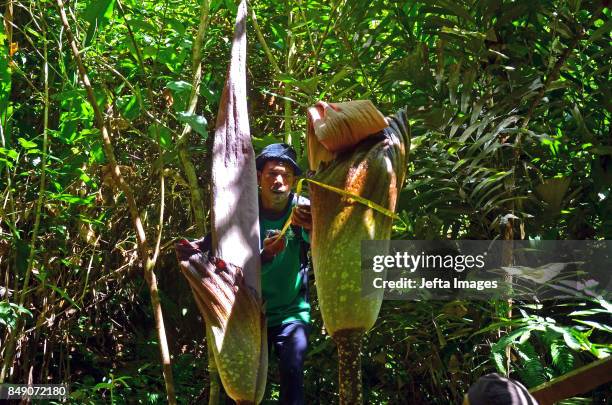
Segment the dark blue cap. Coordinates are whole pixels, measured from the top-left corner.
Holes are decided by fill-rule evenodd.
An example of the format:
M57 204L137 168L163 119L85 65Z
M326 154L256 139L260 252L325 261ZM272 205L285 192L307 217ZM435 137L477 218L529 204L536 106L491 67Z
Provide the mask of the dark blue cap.
M285 143L277 143L266 146L256 158L256 170L261 171L268 160L275 160L285 162L291 164L296 175L301 175L302 171L296 161L296 152L291 146Z
M481 377L477 381L468 391L468 398L470 405L538 405L538 403L525 387L517 381L504 377L496 373L492 373Z

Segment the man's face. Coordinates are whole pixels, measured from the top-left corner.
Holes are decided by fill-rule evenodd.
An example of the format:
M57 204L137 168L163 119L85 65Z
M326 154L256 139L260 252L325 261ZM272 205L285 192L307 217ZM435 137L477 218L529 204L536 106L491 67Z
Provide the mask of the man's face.
M258 183L261 188L261 196L264 204L274 207L284 207L287 201L292 188L295 182L295 177L293 167L289 164L281 161L272 160L265 162L263 169L258 174Z

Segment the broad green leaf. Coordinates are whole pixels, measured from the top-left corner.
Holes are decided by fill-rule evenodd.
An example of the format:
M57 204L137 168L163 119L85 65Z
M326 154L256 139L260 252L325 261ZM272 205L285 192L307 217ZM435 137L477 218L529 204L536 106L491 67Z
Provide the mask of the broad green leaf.
M115 386L111 383L102 382L97 384L92 388L91 389L93 392L98 391L104 389L110 390L111 389Z
M168 47L161 48L157 54L157 60L165 65L170 71L174 73L178 73L182 67L182 64L186 56L186 53L181 51L181 49L174 46L166 46Z
M605 24L604 24L596 30L593 33L588 39L589 43L597 40L607 34L608 34L608 36L607 40L611 40L610 39L609 35L612 29L612 19L608 18L608 19Z
M170 149L172 145L172 138L170 130L166 127L158 124L152 124L148 130L149 135L156 141L159 141L161 147L165 149Z
M85 44L89 45L95 34L101 30L108 22L112 16L115 4L115 0L93 0L83 12L83 17L89 24L86 36Z
M149 46L145 46L142 50L142 55L143 59L151 59L156 60L158 52L158 50L155 46L147 45ZM128 47L132 53L133 56L136 57L136 51L131 42L129 44L128 42Z
M192 89L192 85L185 81L171 81L166 84L166 88L170 89L172 93L173 101L173 109L178 113L186 110L188 106L189 99Z
M179 21L173 18L167 18L166 21L169 26L180 36L184 35L185 31L185 26Z
M206 128L207 126L207 122L205 118L201 116L183 111L177 114L177 119L181 122L188 124L193 130L201 135L205 140L208 135Z
M253 136L252 137L252 142L254 150L258 153L260 151L266 146L270 145L271 144L281 142L281 140L280 140L272 134L268 134L261 138L260 138Z
M319 96L319 98L323 98L328 91L332 88L332 86L352 72L352 69L348 67L345 67L338 72L328 81L326 86Z
M19 139L18 137L18 141L23 148L28 149L36 148L37 146L37 144L35 142L29 141L25 139L20 137Z
M101 143L100 141L94 143L90 150L90 162L94 163L103 163L106 161L106 157Z
M61 102L69 100L80 99L86 99L87 96L85 90L77 89L70 89L51 95L51 99L56 100ZM62 103L62 107L67 105Z
M492 352L493 361L499 373L505 373L505 362L503 354L502 354L498 352L494 352L493 354Z
M95 196L93 195L83 198L79 196L70 194L57 194L53 193L50 195L50 199L61 201L71 204L82 205L91 205L95 199Z
M115 0L92 0L92 1L83 12L82 16L85 20L91 24L96 24L105 19L107 20L111 17L114 8Z
M192 89L192 85L189 83L185 81L171 81L166 84L166 87L178 93L186 92L190 92Z
M33 316L31 312L27 309L14 303L10 303L4 300L0 301L0 324L6 325L10 331L15 328L18 318L24 315L31 317Z
M597 329L610 333L612 333L612 329L609 325L598 323L599 322L590 321L576 320L576 322L584 324L594 328Z
M122 97L117 100L117 105L121 111L124 118L128 120L132 120L136 118L140 115L141 110L136 95L131 95L133 96Z
M595 315L601 313L608 313L608 311L604 309L590 309L592 310L588 310L574 311L567 315L572 316L584 316Z
M224 3L228 10L230 10L231 14L234 15L236 14L237 10L237 4L235 1L231 0L223 0Z
M7 149L0 147L0 154L4 155L14 160L18 157L18 152L12 149Z
M136 28L138 30L144 31L157 34L158 33L158 29L151 24L145 21L138 18L134 18L129 20L129 24L132 29Z
M581 346L580 342L576 339L576 337L572 334L568 332L563 332L563 337L565 342L568 346L569 347L574 350L580 350Z

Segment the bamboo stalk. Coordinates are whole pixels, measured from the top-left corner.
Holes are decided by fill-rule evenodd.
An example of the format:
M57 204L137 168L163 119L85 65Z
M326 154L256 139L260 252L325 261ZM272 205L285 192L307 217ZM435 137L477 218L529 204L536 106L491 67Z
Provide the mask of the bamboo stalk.
M207 234L206 217L206 211L201 189L199 185L196 170L187 147L187 141L192 129L188 124L185 124L182 132L177 141L177 147L181 163L186 176L190 191L191 205L194 215L197 232L201 235ZM200 9L200 20L196 37L193 43L192 60L192 87L188 107L188 112L192 114L195 113L198 101L198 96L201 83L202 69L201 59L202 57L202 44L209 24L210 0L203 0Z
M285 135L284 139L285 143L292 145L296 151L297 155L300 156L299 139L293 139L292 132L292 107L290 98L291 94L291 87L288 83L284 83L284 119ZM293 13L291 9L291 6L287 0L286 4L287 10L287 36L286 40L287 48L285 70L287 74L291 75L292 71L292 58L295 48L295 46L292 31L293 27Z
M154 131L158 149L159 157L158 159L160 163L159 167L160 185L160 196L159 225L153 256L148 264L151 268L151 272L155 266L159 254L163 229L165 205L165 184L164 167L163 150L161 146L161 138L158 126L154 126ZM145 78L145 82L148 96L151 103L154 103L154 96L150 79L145 70L141 51L137 43L130 25L127 19L125 19L125 14L121 2L117 0L117 4L123 16L128 32L130 38L136 51L137 56L141 72Z
M283 114L285 131L284 142L292 145L298 155L301 155L301 146L298 138L293 140L292 131L292 120L293 112L291 102L291 89L289 84L285 83L283 85L284 112ZM251 17L254 30L268 60L272 66L276 74L280 75L282 72L278 64L265 40L260 27L258 23L255 11L251 9ZM292 70L293 62L293 55L295 51L295 46L291 32L288 29L287 38L287 52L285 62L285 71L290 74ZM288 26L291 27L293 23L293 14L291 10L287 10L288 18Z
M158 126L154 126L153 129L157 143L159 158L160 195L159 226L153 256L151 260L151 265L154 269L159 254L162 234L163 232L164 212L165 206L165 184L163 150L161 146L161 138ZM154 96L151 81L149 75L146 74L142 54L134 35L129 22L125 17L125 12L122 4L120 0L117 0L117 5L123 17L128 33L128 35L135 49L139 67L144 78L148 97L151 104L154 104Z
M207 369L209 376L209 394L208 405L216 405L220 404L221 394L221 384L220 377L217 365L215 361L214 354L212 347L212 344L214 344L214 339L212 336L212 331L209 325L207 324L205 325L206 333L206 341L208 357L208 365Z
M293 115L290 97L290 87L287 83L283 83L284 109L283 115L285 130L284 142L287 143L292 144L292 138L291 134L292 130L291 119ZM274 57L263 35L257 20L255 11L252 8L251 13L251 17L254 30L268 60L272 66L275 73L279 76L282 72L278 63ZM286 71L289 72L290 66L289 49L288 49L286 61ZM288 33L288 41L291 41L291 37ZM296 150L299 156L299 147ZM291 18L289 18L289 26L291 23Z
M60 12L60 17L66 33L81 79L86 90L88 100L93 110L96 124L101 134L105 156L109 163L114 181L126 197L128 207L137 238L139 257L144 269L144 278L148 285L159 343L168 402L172 405L176 403L170 358L156 278L153 270L155 263L149 255L148 242L136 202L131 188L122 175L116 160L113 146L111 140L109 131L95 98L94 92L66 15L62 0L57 0L57 5Z
M266 42L264 37L257 21L255 10L252 7L251 12L251 17L254 29L257 37L266 55L276 74L280 74L282 72L276 60L272 54L270 49Z
M302 7L302 0L298 0L297 2L297 6L303 21L305 24L305 28L306 28L310 44L313 52L316 49L314 43L311 30L310 29L309 25L309 21L306 16L303 8Z

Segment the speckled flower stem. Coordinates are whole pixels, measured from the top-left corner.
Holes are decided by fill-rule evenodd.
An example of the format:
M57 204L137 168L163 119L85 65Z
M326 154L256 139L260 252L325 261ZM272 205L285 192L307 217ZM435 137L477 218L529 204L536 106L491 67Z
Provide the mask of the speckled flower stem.
M361 348L364 329L347 329L338 331L334 333L333 338L337 345L338 349L339 385L339 389L340 405L358 405L363 403L362 388L361 363Z

